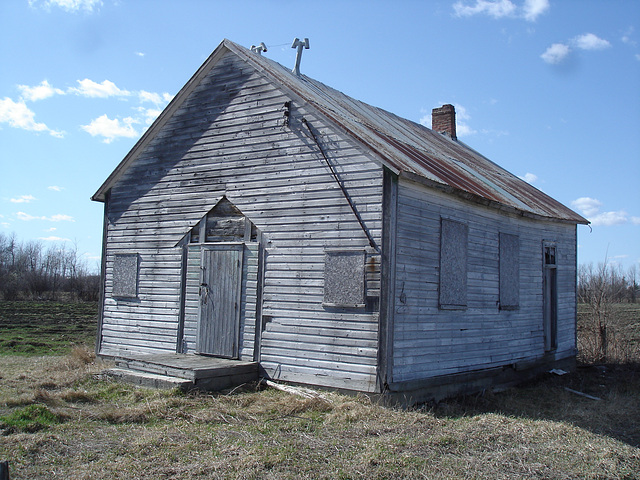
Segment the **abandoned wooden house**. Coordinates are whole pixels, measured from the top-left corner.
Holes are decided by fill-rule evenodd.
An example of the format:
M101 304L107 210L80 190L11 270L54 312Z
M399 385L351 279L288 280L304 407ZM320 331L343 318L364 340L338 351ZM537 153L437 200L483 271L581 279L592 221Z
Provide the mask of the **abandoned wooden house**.
M104 202L103 291L97 347L99 355L130 361L165 354L205 361L214 356L259 367L260 376L288 382L424 400L519 378L528 373L573 362L576 350L576 228L587 220L457 140L454 109L450 104L433 110L432 130L364 103L225 39L181 90L94 195L92 200Z

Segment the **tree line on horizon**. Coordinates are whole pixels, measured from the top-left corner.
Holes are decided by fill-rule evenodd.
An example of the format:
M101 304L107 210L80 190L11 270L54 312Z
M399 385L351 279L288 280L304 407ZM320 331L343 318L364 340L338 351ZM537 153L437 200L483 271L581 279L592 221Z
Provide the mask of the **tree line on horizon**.
M5 300L54 300L97 301L99 297L100 275L90 268L86 260L79 255L76 245L70 246L66 243L52 244L46 247L43 242L34 240L20 241L14 233L7 235L0 233L0 297Z

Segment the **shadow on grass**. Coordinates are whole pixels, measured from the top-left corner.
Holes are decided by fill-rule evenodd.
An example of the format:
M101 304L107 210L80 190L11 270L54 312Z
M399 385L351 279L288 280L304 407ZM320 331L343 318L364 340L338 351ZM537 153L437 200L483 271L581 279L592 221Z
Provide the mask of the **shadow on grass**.
M433 413L436 417L453 418L489 413L494 413L513 417L569 423L597 434L611 437L635 447L640 447L640 362L631 364L589 365L579 365L575 371L561 376L548 373L518 387L501 392L487 392L446 400L433 407ZM595 400L574 392L580 392L599 399Z

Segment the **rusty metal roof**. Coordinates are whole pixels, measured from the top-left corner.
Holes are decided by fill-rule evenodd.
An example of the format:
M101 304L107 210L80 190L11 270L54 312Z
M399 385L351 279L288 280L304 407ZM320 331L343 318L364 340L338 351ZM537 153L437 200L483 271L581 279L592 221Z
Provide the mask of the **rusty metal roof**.
M386 167L401 176L407 176L478 202L516 210L521 213L576 223L589 223L584 218L516 176L492 162L465 144L416 123L352 98L339 91L304 75L295 75L288 69L276 62L225 39L178 94L92 198L103 201L107 191L136 155L176 110L200 81L227 51L231 51L262 73L309 105L364 146L377 154Z
M223 44L232 51L253 64L290 90L359 141L377 153L388 168L400 175L416 176L426 179L432 185L446 187L471 199L513 208L521 212L539 216L579 223L589 223L586 219L523 180L503 169L465 144L416 123L352 98L318 81L303 75L295 75L289 70L276 62L248 50L226 39Z

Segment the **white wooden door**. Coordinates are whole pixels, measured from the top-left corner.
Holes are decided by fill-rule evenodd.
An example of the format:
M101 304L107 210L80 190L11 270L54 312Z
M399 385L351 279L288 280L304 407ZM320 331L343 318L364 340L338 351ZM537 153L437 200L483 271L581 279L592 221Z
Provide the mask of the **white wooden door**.
M203 246L201 256L201 277L199 319L197 343L197 349L198 353L230 358L238 358L240 327L241 293L243 265L243 244L221 244Z

